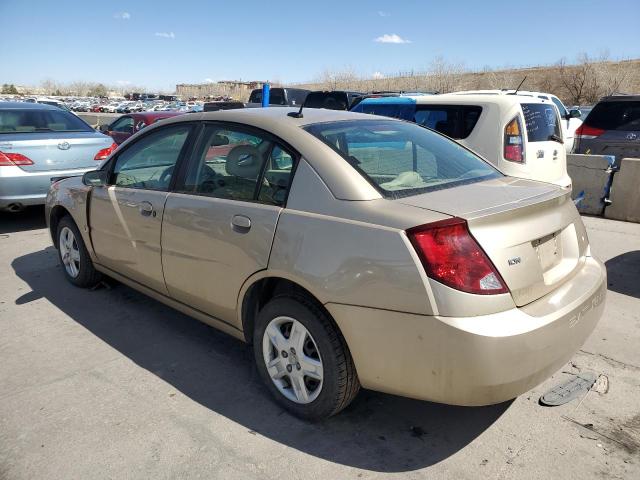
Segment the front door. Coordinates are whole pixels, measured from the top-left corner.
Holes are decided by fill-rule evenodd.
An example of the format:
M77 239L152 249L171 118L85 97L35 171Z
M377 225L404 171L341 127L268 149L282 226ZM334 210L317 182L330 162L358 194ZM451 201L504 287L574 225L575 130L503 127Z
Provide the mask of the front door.
M186 148L188 136L192 129L191 124L182 123L153 130L129 145L116 157L108 186L94 188L90 201L90 221L92 242L98 263L161 293L167 294L162 272L160 243L161 227L167 195L176 164Z
M279 215L284 205L290 181L294 157L278 144L277 140L264 132L228 126L223 123L206 125L200 146L192 157L184 179L174 193L169 194L165 207L162 234L162 259L165 279L170 296L192 307L229 323L235 323L238 295L243 284L254 273L266 268Z

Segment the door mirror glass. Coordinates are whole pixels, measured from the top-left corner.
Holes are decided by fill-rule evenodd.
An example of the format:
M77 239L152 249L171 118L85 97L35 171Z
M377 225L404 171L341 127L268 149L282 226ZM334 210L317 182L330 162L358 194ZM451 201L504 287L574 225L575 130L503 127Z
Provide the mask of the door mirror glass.
M569 118L579 118L582 116L582 112L578 109L571 109L569 112Z
M89 186L102 186L106 185L108 172L107 170L95 170L87 172L83 175L82 180L83 184Z

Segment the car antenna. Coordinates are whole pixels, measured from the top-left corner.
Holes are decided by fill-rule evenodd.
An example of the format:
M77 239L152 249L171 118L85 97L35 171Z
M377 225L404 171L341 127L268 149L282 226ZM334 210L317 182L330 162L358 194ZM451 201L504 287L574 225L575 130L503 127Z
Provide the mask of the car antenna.
M304 106L304 102L303 102L300 107L299 111L297 112L289 112L287 115L294 118L303 118L302 109L303 111Z
M512 95L516 95L518 91L523 84L527 78L527 75L525 75L525 76L513 93L510 94Z

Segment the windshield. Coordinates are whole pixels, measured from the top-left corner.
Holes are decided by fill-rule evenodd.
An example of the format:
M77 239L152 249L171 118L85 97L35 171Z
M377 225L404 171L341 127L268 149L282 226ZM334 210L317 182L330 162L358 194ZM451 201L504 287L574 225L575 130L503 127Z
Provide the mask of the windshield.
M523 103L521 105L524 116L528 139L529 142L542 142L552 140L555 138L561 138L561 134L558 116L556 109L552 104L537 104Z
M93 132L94 130L86 123L74 115L62 110L9 109L7 110L0 110L0 133L31 133L52 131L57 132L82 131Z
M372 102L370 103L365 101L360 103L353 108L352 111L389 117L412 121L413 121L416 110L416 106L415 102L397 103L384 103Z
M351 120L310 125L304 129L318 138L337 152L388 198L398 198L485 180L502 176L497 170L467 149L439 134L414 124L383 119L381 120Z
M640 130L640 102L632 101L608 101L597 104L589 114L585 121L588 126L608 130L636 131Z

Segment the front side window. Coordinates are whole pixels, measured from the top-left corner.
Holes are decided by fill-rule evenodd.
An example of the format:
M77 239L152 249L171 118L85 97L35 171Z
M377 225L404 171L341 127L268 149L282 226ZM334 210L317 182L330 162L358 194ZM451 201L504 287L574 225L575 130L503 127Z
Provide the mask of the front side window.
M415 124L382 119L380 120L355 120L324 123L307 126L305 130L318 138L337 152L387 197L398 198L485 180L503 176L497 170L471 152L460 145L436 133Z
M112 179L112 183L117 186L131 188L167 191L176 165L191 128L189 124L161 128L143 137L134 143L129 145L116 159Z
M5 133L21 133L54 132L82 132L86 131L91 132L95 131L89 125L74 115L66 111L62 110L12 109L0 110L0 134Z
M133 133L134 123L133 118L128 116L122 117L112 124L111 131L122 133Z
M562 118L566 117L568 114L568 112L566 108L562 102L556 97L551 97L552 102L555 104L558 109Z
M552 141L554 136L561 138L561 134L558 115L556 110L552 104L527 104L523 103L521 106L523 113L529 142L535 142Z
M188 169L184 183L180 191L218 198L244 201L255 201L280 206L284 205L290 182L294 163L293 156L269 136L235 127L231 127L221 124L211 124L206 127L204 133L204 144L198 151Z

